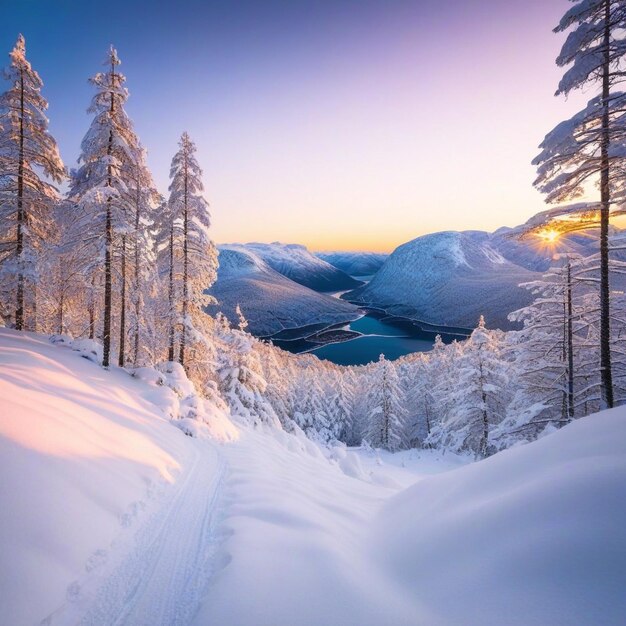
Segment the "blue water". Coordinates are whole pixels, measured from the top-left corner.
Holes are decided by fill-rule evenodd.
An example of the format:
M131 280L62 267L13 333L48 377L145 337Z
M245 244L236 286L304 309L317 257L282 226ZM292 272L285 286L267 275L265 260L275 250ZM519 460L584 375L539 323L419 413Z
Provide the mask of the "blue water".
M393 360L410 353L427 351L433 348L434 338L426 338L391 336L381 336L365 335L352 340L326 345L310 352L320 358L328 360L340 365L362 365L377 360L382 352L388 360Z
M314 345L306 340L288 341L275 341L275 343L284 349L297 353L308 351L312 354L340 365L361 365L378 360L381 353L388 359L393 360L410 353L428 351L432 348L437 334L441 335L444 342L448 343L456 339L463 339L462 335L424 330L407 320L389 319L376 312L372 312L349 324L349 329L363 333L360 337L351 340L329 344L313 349Z

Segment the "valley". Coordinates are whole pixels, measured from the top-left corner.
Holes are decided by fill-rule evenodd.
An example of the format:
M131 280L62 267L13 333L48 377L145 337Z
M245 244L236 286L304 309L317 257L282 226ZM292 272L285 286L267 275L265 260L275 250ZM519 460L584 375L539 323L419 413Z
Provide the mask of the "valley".
M460 328L440 329L420 326L418 322L403 318L388 316L385 312L373 309L365 309L362 316L346 325L334 325L323 329L308 327L297 329L269 338L274 344L283 349L296 354L306 352L339 365L363 365L377 360L382 353L387 358L393 360L410 353L428 351L432 349L438 334L445 343L450 343L456 339L463 340L470 331Z

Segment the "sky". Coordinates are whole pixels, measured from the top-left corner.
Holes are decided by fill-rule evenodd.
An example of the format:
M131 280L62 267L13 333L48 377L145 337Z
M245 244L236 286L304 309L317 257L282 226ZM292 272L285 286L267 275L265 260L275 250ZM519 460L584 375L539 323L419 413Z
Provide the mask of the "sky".
M567 0L266 0L178 1L4 0L0 33L0 54L10 52L19 31L26 37L27 56L44 81L43 95L49 100L50 127L68 167L74 166L90 118L86 112L92 93L86 78L99 71L109 44L117 47L130 94L127 110L148 153L148 161L160 191L167 193L169 164L182 131L188 131L196 143L217 242L277 241L302 243L314 250L389 250L420 235L441 230L491 229L519 224L546 207L540 194L532 187L535 171L530 163L543 137L552 127L575 112L591 95L553 96L562 71L554 62L565 37L551 31L570 4Z

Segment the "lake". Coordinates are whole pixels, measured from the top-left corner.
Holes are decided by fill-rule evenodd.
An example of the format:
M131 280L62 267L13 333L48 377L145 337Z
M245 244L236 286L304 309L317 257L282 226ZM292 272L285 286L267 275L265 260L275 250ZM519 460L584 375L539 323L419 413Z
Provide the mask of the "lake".
M286 350L296 353L307 352L340 365L362 365L378 359L381 352L388 359L393 360L410 353L428 351L432 348L437 334L441 335L444 342L449 343L456 339L464 339L466 332L462 329L449 329L449 332L442 332L438 329L430 329L426 330L410 320L389 317L378 311L367 311L365 315L357 320L341 327L333 327L336 332L352 331L362 334L351 339L327 344L317 347L317 343L310 341L311 337L291 340L274 340L275 344Z

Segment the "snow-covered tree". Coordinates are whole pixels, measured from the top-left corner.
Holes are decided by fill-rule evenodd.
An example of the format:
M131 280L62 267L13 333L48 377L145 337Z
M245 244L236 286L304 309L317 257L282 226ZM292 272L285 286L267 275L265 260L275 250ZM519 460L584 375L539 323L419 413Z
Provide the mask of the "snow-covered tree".
M405 420L406 416L398 377L393 362L387 361L382 353L378 362L372 371L367 396L369 419L369 427L367 437L368 443L375 447L381 447L390 451L397 451L405 446Z
M132 340L131 361L136 366L146 362L147 355L142 354L142 347L145 343L145 336L151 332L149 318L143 313L144 309L156 296L154 285L156 278L156 260L154 240L154 229L157 211L164 203L162 196L157 192L153 179L146 162L145 150L141 149L137 151L137 160L131 166L131 176L128 184L129 202L132 208L132 230L129 236L132 255L132 289L131 293L132 309Z
M88 111L94 114L93 121L82 142L78 170L72 172L72 183L68 198L82 211L83 237L90 241L93 247L93 262L85 269L91 275L94 286L99 283L98 275L103 275L104 288L103 315L103 366L108 367L110 361L113 315L113 294L112 290L115 235L120 236L120 250L123 261L120 308L122 316L120 336L125 336L125 319L126 261L127 255L126 238L132 231L132 203L128 193L136 165L141 159L141 147L124 108L129 93L124 86L125 78L119 71L120 60L115 49L111 47L104 62L108 71L97 73L90 81L96 90ZM119 358L120 365L124 363L124 348L120 345Z
M267 385L264 378L259 355L254 349L255 339L250 335L241 330L231 329L225 317L219 314L216 326L216 332L221 345L217 353L217 374L219 387L222 395L229 407L232 415L252 424L263 423L278 425L279 421L272 407L264 395Z
M29 299L26 290L30 287L30 299L36 307L34 290L38 280L38 257L44 242L51 240L55 234L52 212L59 199L57 190L52 183L59 183L67 176L56 143L48 130L48 120L45 114L48 105L41 93L42 81L27 59L24 36L20 35L10 55L10 64L4 74L10 86L0 97L0 285L7 301L11 298L15 303L13 319L17 330L23 330L25 322L25 301Z
M186 367L186 352L190 344L198 343L206 315L203 308L213 300L205 293L217 279L217 251L209 235L210 217L208 204L203 195L202 172L195 155L196 148L186 131L181 137L178 151L172 161L170 172L169 202L173 223L177 231L173 235L179 240L181 249L181 284L179 296L181 300L181 323L179 353L179 362Z
M503 420L508 402L508 382L506 362L503 355L503 337L501 331L488 331L485 327L484 318L481 316L478 326L464 344L456 365L457 377L455 381L455 389L451 395L451 407L445 416L432 431L429 442L458 451L470 451L482 459L495 451L490 435L493 427Z
M540 147L541 152L532 163L538 166L538 174L535 184L546 196L546 202L560 202L583 195L589 182L599 178L600 265L600 364L603 405L610 407L614 404L610 346L609 217L613 205L625 199L624 173L626 166L626 94L615 90L615 86L626 78L624 59L626 52L626 2L622 0L573 0L574 4L565 14L554 32L564 32L571 29L556 61L560 67L570 66L559 83L557 93L566 95L576 89L596 89L597 93L583 110L559 125L546 136Z

